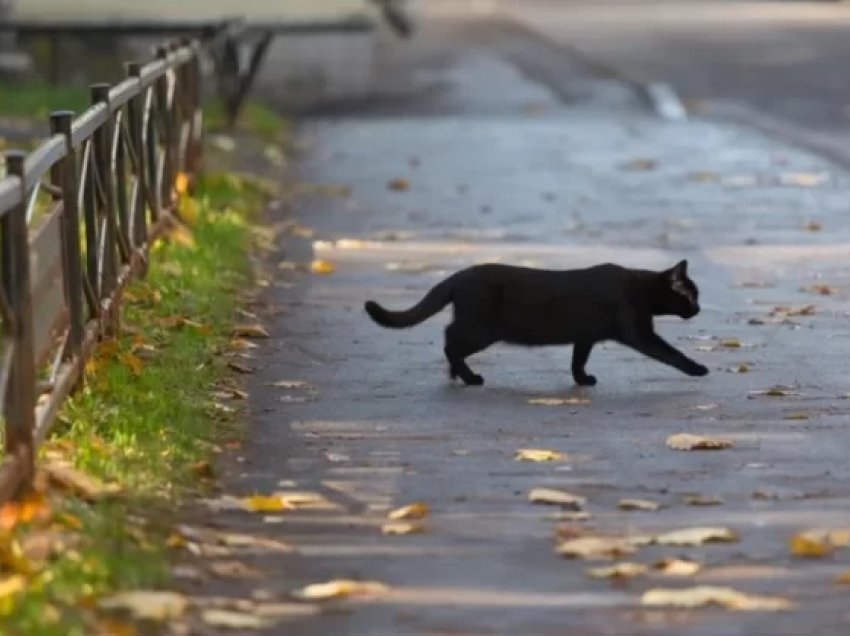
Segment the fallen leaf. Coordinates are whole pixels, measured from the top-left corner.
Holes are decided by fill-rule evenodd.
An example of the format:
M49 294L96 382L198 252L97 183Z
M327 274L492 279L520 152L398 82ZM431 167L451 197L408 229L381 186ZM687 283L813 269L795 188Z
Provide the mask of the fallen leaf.
M730 348L738 348L742 347L742 343L736 338L729 338L720 340L719 344L723 347Z
M576 510L581 509L586 502L586 498L561 490L546 488L534 488L529 492L528 497L530 502L535 503L564 506Z
M389 587L383 583L375 581L361 581L341 579L320 583L312 584L292 593L295 597L304 600L325 600L337 598L344 598L354 596L373 596L383 594L389 591Z
M557 553L568 558L599 559L612 559L630 555L635 552L634 546L622 538L610 537L580 537L560 543L556 549Z
M201 612L201 620L206 624L213 627L235 630L235 629L264 630L269 628L274 625L274 621L266 617L259 616L255 613L241 612L237 611L212 608L214 609L206 609Z
M251 324L242 324L236 325L233 329L232 335L236 337L253 338L269 338L270 335L266 328L256 322Z
M206 460L202 460L190 465L189 469L192 474L198 478L207 479L213 478L215 474L212 466L210 462Z
M257 344L242 338L235 338L230 341L229 346L232 349L238 351L253 349L259 348Z
M387 188L392 191L405 191L409 190L410 185L408 180L404 178L395 178L390 180L387 184Z
M518 461L543 462L559 461L564 459L565 455L557 451L545 449L519 449L516 453L514 458Z
M278 512L290 508L281 497L273 495L271 496L255 495L243 499L242 504L245 509L252 512Z
M133 353L129 352L125 352L120 354L118 359L124 366L128 368L133 375L137 376L141 374L143 367L141 359Z
M837 577L836 582L840 584L850 584L850 570L847 570Z
M658 165L657 161L653 159L643 158L635 158L621 165L624 169L638 171L647 171L655 169Z
M809 286L802 289L801 291L803 291L820 295L834 295L838 293L838 288L825 284L814 284Z
M786 186L792 186L810 188L818 186L829 181L829 175L825 173L784 173L779 176L779 184Z
M682 500L685 504L695 506L706 506L721 505L726 502L721 497L710 495L682 495Z
M414 523L403 521L394 521L383 524L381 528L382 533L386 535L405 535L409 534L420 533L424 531L424 525L420 523Z
M692 181L703 182L715 182L719 181L719 176L717 173L708 171L699 171L688 174L688 179Z
M666 443L667 447L674 450L684 451L701 450L718 450L731 448L735 444L730 440L719 438L714 438L684 433L668 436Z
M263 574L261 571L246 564L240 561L230 560L226 561L214 561L209 566L210 572L217 576L224 578L255 579L262 578Z
M400 507L391 511L387 514L387 518L393 521L396 521L408 519L420 519L426 517L430 511L426 503L420 502L414 502L414 503Z
M655 511L660 508L660 504L649 500L635 499L621 499L618 503L618 508L622 510L645 511Z
M723 527L695 527L664 533L653 537L653 543L660 545L679 546L697 546L713 542L733 542L737 541L737 536L730 529Z
M311 389L312 385L306 381L300 380L280 380L271 383L271 386L278 388L293 389Z
M804 558L820 558L829 555L836 549L850 546L850 530L846 529L835 530L831 529L814 529L795 534L789 541L789 549L793 556Z
M764 390L749 391L749 396L783 397L795 395L794 391L788 387L777 385Z
M528 400L528 404L550 406L573 405L585 405L590 403L590 399L578 397L560 398L555 398L543 397L541 398L532 398Z
M47 501L43 494L39 492L33 491L25 495L21 500L7 502L0 506L0 530L8 532L15 528L19 524L24 524L29 523L39 517L44 517L48 515L50 511Z
M311 262L310 267L310 271L315 274L322 275L327 275L332 273L336 270L334 264L328 261L320 259L316 259Z
M197 246L193 235L190 229L181 223L176 223L166 233L167 238L175 244L188 249L193 249Z
M810 419L810 417L807 413L801 412L793 412L785 415L783 419L788 420L797 420L797 421Z
M663 575L672 576L690 576L695 574L701 569L702 565L696 562L677 558L667 558L657 562L652 566Z
M189 180L188 175L184 172L181 171L176 174L174 182L174 187L175 191L179 194L185 194L188 190Z
M0 601L4 601L10 597L18 594L26 589L26 577L16 574L0 579Z
M794 606L792 602L784 598L752 595L745 594L728 587L702 586L676 589L657 588L648 590L641 596L641 604L645 606L687 608L691 609L708 606L719 606L730 610L751 611L776 611L789 609Z
M742 363L728 368L727 370L732 373L748 373L751 369L750 365L746 363Z
M119 489L113 485L108 486L95 477L86 474L73 467L69 462L61 461L52 461L43 465L43 469L51 483L60 488L84 499L90 501L94 501L108 495L117 493Z
M133 590L119 593L99 600L97 604L100 609L111 611L115 610L128 612L135 618L142 620L167 621L179 618L184 614L188 604L186 597L176 592L147 590Z
M256 372L254 368L234 361L229 361L227 365L230 369L239 373L244 374L253 374Z
M612 579L624 579L631 578L645 573L649 570L647 565L631 562L621 562L610 566L605 567L591 568L586 571L586 575L591 578Z
M563 510L547 515L547 519L555 521L561 521L576 522L587 521L592 518L592 514L585 511L578 511Z

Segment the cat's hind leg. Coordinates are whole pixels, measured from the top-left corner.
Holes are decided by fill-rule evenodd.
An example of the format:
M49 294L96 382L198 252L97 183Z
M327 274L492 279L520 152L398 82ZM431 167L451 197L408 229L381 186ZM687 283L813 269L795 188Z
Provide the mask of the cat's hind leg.
M489 335L473 329L467 328L456 322L452 322L445 330L445 346L444 351L449 364L449 374L452 379L459 378L467 385L474 386L481 386L484 382L483 377L473 372L465 362L465 358L489 347L494 341Z
M585 366L588 360L593 346L593 342L579 341L574 344L572 360L572 372L575 382L581 386L594 386L597 382L595 376L586 373Z

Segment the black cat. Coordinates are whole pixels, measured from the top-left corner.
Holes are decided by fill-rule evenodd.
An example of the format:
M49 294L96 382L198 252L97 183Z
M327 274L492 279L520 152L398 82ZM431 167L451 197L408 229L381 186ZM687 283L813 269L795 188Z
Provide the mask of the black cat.
M365 302L365 310L376 323L388 328L407 328L423 322L450 303L454 304L454 320L445 330L445 350L451 379L460 377L466 385L482 385L484 380L468 367L464 359L500 341L527 346L573 344L572 373L578 385L596 385L596 377L586 374L585 367L594 344L608 340L616 341L692 376L706 376L709 369L684 355L654 332L653 315L675 315L688 320L699 312L698 289L687 275L687 261L683 260L670 269L660 272L630 269L613 264L605 264L578 270L555 271L496 264L478 265L459 271L433 287L417 305L405 311L389 311L373 301Z

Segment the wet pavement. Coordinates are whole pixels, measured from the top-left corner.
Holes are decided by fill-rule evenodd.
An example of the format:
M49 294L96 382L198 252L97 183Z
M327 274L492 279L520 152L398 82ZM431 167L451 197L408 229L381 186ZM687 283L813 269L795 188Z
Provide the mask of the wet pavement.
M294 552L248 557L264 574L263 581L217 582L208 591L237 596L282 597L304 585L336 578L378 580L391 587L387 594L309 606L268 633L351 636L529 634L839 635L850 626L848 590L833 581L850 566L850 552L810 561L790 557L787 541L799 529L850 526L850 438L848 390L850 231L846 222L848 176L827 162L746 129L696 120L671 124L652 117L626 87L592 73L563 53L505 25L429 24L416 43L384 51L375 103L346 105L301 121L298 143L302 153L289 179L323 186L299 197L285 216L316 232L312 240L284 234L277 261L328 260L336 269L323 277L275 267L266 297L265 321L273 337L254 355L248 440L224 482L231 495L309 490L327 499L327 505L275 515L223 512L214 521L227 529L262 534L291 543ZM410 331L384 331L368 320L361 306L369 297L395 309L408 306L450 271L490 260L566 269L610 261L637 267L666 268L685 257L701 290L702 313L693 320L663 319L656 324L665 338L712 369L708 378L693 379L613 344L595 348L587 369L600 380L594 389L577 389L569 373L570 350L495 347L470 359L488 383L479 389L449 383L441 347L445 313ZM688 557L704 565L695 576L673 578L655 573L616 583L586 578L585 569L599 564L555 555L555 532L632 536L705 525L730 527L740 540L697 547L642 547L629 560L650 564L662 557ZM641 608L643 590L696 584L731 585L742 591L787 597L798 605L786 613ZM527 492L534 487L561 488L586 498L591 520L562 524L555 508L528 503ZM389 510L414 501L426 502L431 510L421 534L385 537L380 531ZM728 438L736 446L717 452L677 452L664 446L667 436L681 431ZM513 459L519 448L553 449L567 454L566 462L528 463ZM650 499L662 505L656 512L619 510L622 498ZM718 497L720 505L692 506L682 499L689 494ZM572 403L550 406L528 403L535 398L579 398ZM811 308L802 315L770 314L777 305ZM752 395L777 384L790 387L779 396ZM281 380L306 382L299 388L269 386Z

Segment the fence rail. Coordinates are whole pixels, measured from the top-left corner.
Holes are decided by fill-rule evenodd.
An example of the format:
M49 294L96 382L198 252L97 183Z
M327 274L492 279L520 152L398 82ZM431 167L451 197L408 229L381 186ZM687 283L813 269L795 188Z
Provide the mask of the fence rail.
M50 115L51 137L30 153L6 152L7 175L0 180L0 390L5 452L0 463L0 502L9 499L33 476L35 451L49 431L65 398L80 383L86 362L99 339L116 332L122 290L129 280L146 269L149 246L168 224L174 211L178 175L191 181L199 166L201 147L201 44L195 40L159 48L155 60L145 65L127 64L127 79L114 86L99 83L91 87L92 105L77 117L65 110Z

